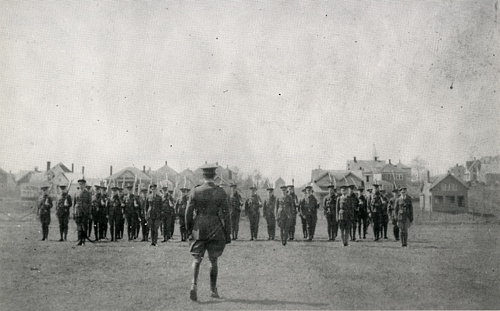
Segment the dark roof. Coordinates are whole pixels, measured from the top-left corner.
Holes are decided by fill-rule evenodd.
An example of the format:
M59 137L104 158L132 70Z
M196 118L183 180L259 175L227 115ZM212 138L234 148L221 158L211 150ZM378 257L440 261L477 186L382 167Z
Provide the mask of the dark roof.
M127 172L129 172L133 175L137 176L138 181L139 179L143 182L149 181L152 179L151 178L139 169L134 167L128 167L124 169L123 169L116 173L104 179L109 180L116 180L118 181L123 177L121 176Z
M403 169L396 166L390 163L383 166L383 167L375 171L374 173L405 173L405 171Z
M53 169L58 166L59 166L64 173L68 173L72 171L61 162L60 162L51 169Z
M434 179L432 177L431 180L433 179L434 180L430 186L429 189L431 190L445 179L449 177L453 178L454 179L464 186L464 187L468 189L467 185L462 181L458 178L449 173L446 174L436 175Z

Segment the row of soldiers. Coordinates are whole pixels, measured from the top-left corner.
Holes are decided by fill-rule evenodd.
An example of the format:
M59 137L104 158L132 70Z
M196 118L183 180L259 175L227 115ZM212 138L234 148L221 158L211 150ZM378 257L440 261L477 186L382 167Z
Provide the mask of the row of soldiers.
M179 221L182 241L186 241L188 237L184 217L187 201L187 195L190 189L185 187L180 189L182 194L178 200L174 199L167 186L159 190L156 185L152 185L148 188L143 187L138 195L134 195L132 186L124 188L112 187L110 196L107 192L107 187L95 186L95 193L91 194L91 187L87 186L85 179L78 180L80 190L74 198L69 195L66 186L59 186L62 192L57 201L56 212L59 222L61 241L67 241L68 224L71 209L73 206L73 216L77 225L79 245L85 245L85 240L89 240L94 228L95 241L106 239L109 227L110 241L116 241L123 238L125 223L127 230L128 240L138 239L142 227L142 241L148 241L151 232L152 245L157 245L158 237L158 228L163 233L163 242L167 242L174 235L174 228L176 217ZM43 236L42 240L46 240L48 236L48 227L50 223L50 210L53 204L48 192L49 187L45 186L41 188L44 193L39 205L38 212L42 226Z
M336 188L333 184L328 186L329 193L323 200L323 211L326 218L329 240L334 242L340 228L343 244L347 246L348 240L355 241L357 232L360 239L366 237L369 224L373 225L374 240L387 239L388 220L392 219L394 237L396 241L400 240L400 230L401 234L402 247L407 245L407 229L413 219L413 210L411 198L406 195L406 188L402 188L393 190L393 196L389 199L383 190L379 190L379 185L375 184L373 189L368 189L365 194L363 188L352 185L341 186L339 195ZM281 238L284 245L288 239L295 240L295 229L298 215L301 221L304 240L313 240L315 234L319 204L310 185L303 188L304 196L299 200L292 185L281 187L282 195L277 198L272 187L267 188L268 196L264 201L258 196L256 187L251 187L252 195L244 201L236 189L237 185L231 184L232 189L229 201L232 227L232 239L237 239L238 235L240 214L243 207L250 221L250 240L256 240L259 226L260 210L261 207L267 224L268 240L275 240L276 223L281 229ZM356 187L357 193L353 192Z
M116 187L111 188L112 192L109 196L106 187L95 186L96 192L92 195L84 179L78 181L81 190L72 201L65 186L60 186L62 193L57 202L57 215L60 227L61 241L66 241L70 209L74 206L74 218L77 224L79 245L83 245L90 236L93 228L96 242L107 238L108 226L111 242L123 238L125 223L129 240L137 239L142 228L142 241L148 241L151 232L151 245L158 245L158 228L163 235L163 243L173 238L175 219L179 219L181 240L186 241L189 235L185 223L185 212L187 204L187 195L191 189L185 187L181 189L182 197L176 201L167 187L162 187L159 192L156 185L141 189L139 195L134 195L132 185L123 189ZM293 185L281 187L282 193L281 198L275 197L273 187L267 188L268 196L264 201L257 194L257 187L251 187L252 194L247 199L243 199L237 189L237 184L230 184L231 192L228 199L231 224L231 236L234 241L238 239L240 217L243 210L248 217L250 224L250 240L257 240L261 210L267 224L268 240L274 240L276 236L276 224L281 228L281 239L285 246L287 240L294 240L297 216L301 219L303 237L310 241L314 238L320 205L313 193L312 186L305 187L303 196L300 200L295 193ZM366 237L369 224L373 226L374 240L387 239L388 219L392 219L394 238L399 241L398 213L401 209L396 209L398 198L398 190L393 191L393 197L389 199L379 185L374 185L374 190L368 189L365 194L363 189L353 185L340 187L340 195L334 185L328 185L329 194L323 199L322 206L326 220L329 240L334 242L340 229L343 244L348 245L348 239L355 241L357 232L360 239ZM50 208L53 202L47 192L48 187L42 187L45 193L40 204L40 219L42 223L43 241L47 238L50 221ZM405 195L406 199L399 205L407 207L407 213L412 215L411 197ZM402 230L402 244L406 247L407 230ZM403 187L400 191L406 193Z

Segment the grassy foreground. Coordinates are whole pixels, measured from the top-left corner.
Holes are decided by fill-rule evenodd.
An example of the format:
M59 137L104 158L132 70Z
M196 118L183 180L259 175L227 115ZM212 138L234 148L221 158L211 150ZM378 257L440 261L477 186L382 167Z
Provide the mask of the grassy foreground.
M218 292L224 299L218 300L209 298L208 260L203 261L199 286L199 303L188 300L191 272L191 258L188 252L188 244L179 240L178 230L173 241L152 248L148 243L135 241L103 242L77 247L74 221L70 225L69 242L56 242L59 238L57 221L53 215L48 242L41 242L40 224L29 217L20 222L15 214L8 213L15 218L1 218L0 226L0 310L74 310L247 309L495 309L499 307L500 269L500 227L497 222L475 223L417 223L410 229L409 248L401 248L400 243L394 241L390 227L389 240L374 243L370 228L368 238L344 247L338 241L328 243L324 219L320 217L317 230L317 240L313 242L291 242L285 248L277 241L264 241L267 237L265 221L261 219L259 234L260 241L247 241L249 235L248 222L242 221L240 231L241 241L230 243L220 260ZM300 220L296 231L301 232ZM27 210L16 211L21 215Z

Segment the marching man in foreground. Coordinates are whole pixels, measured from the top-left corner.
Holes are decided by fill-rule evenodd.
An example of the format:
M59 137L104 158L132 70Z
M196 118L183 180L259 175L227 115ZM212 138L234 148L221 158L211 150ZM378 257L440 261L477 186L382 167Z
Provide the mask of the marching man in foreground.
M211 297L216 298L220 298L218 294L217 287L218 265L217 261L224 251L225 244L231 242L230 234L231 230L228 201L225 191L214 183L215 171L218 166L212 165L205 165L201 167L205 181L202 185L195 187L189 197L185 215L187 230L193 236L190 245L190 251L193 256L193 276L190 294L190 300L197 301L197 284L200 265L207 250L211 265L210 272L210 279Z

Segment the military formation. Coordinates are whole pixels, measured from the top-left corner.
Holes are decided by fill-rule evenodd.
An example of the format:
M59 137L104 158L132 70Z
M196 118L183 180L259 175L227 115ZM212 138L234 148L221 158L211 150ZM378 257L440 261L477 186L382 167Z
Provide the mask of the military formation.
M60 241L67 241L69 217L72 210L78 233L78 245L85 245L85 241L94 241L109 240L115 242L123 238L126 231L128 241L137 240L142 233L142 241L151 241L151 245L157 246L159 233L162 237L161 242L168 242L174 235L176 221L177 219L181 241L188 241L191 234L186 223L186 212L192 190L186 187L181 187L181 198L174 199L173 192L165 186L160 188L154 184L138 189L136 195L132 185L124 188L112 187L109 196L107 187L94 186L94 192L81 178L78 192L73 199L69 194L66 186L60 186L61 193L56 203L56 215L59 221ZM350 241L366 239L369 226L372 226L374 240L387 239L388 225L392 223L394 239L407 246L407 233L413 219L413 210L411 198L406 194L406 188L394 189L391 199L376 183L371 190L352 185L340 186L338 194L335 185L328 185L328 194L322 201L321 207L327 222L328 241L335 241L340 231L340 239L346 247ZM295 231L298 216L301 220L302 236L305 241L312 241L315 236L320 204L313 193L312 186L306 186L300 199L295 193L293 185L281 186L281 195L276 195L272 187L267 188L268 195L264 200L258 195L256 186L250 187L251 195L244 199L238 191L236 184L230 184L230 194L226 196L231 226L229 234L233 240L238 240L239 224L242 210L247 215L250 225L250 240L257 240L261 213L267 225L267 240L276 240L276 227L280 229L279 236L284 246L290 240L296 240ZM49 187L42 187L44 194L40 201L38 210L42 228L42 240L47 240L50 222L50 213L53 203L48 193Z
M395 189L391 198L375 184L371 190L349 185L339 186L339 194L334 184L328 185L328 195L319 203L311 185L305 186L301 199L297 196L293 185L280 186L281 194L275 195L273 187L267 187L267 196L263 201L258 194L256 186L251 187L252 194L244 199L238 191L236 183L230 185L230 194L214 182L216 166L203 165L204 183L191 189L185 186L181 190L181 197L174 200L173 193L167 186L159 187L155 184L136 189L132 186L121 188L117 187L87 186L85 179L78 180L78 193L72 198L68 193L69 187L59 185L61 193L56 203L56 213L59 223L60 241L67 241L68 225L71 210L77 227L78 245L83 246L86 241L94 242L104 240L115 242L124 238L125 230L129 241L138 239L142 230L142 241L150 241L152 246L158 246L159 233L163 238L161 242L167 242L173 238L176 219L178 219L181 241L189 241L190 251L193 257L193 275L189 299L197 300L198 275L204 255L208 253L210 264L210 285L211 297L220 298L217 290L218 260L228 243L239 238L239 224L243 209L250 223L250 240L257 240L261 211L267 225L267 240L276 240L276 225L279 229L279 238L284 247L290 241L299 239L294 235L298 216L301 220L302 236L305 241L314 241L319 211L321 207L327 222L328 241L335 241L340 231L340 239L344 246L348 246L350 241L356 241L356 232L359 239L365 239L372 224L374 241L387 239L388 224L391 220L395 241L401 241L402 248L408 244L408 230L413 220L412 200L406 193L406 188ZM43 193L37 210L42 227L42 242L48 239L50 220L50 210L54 206L47 187L42 187Z

